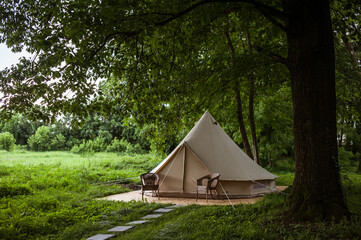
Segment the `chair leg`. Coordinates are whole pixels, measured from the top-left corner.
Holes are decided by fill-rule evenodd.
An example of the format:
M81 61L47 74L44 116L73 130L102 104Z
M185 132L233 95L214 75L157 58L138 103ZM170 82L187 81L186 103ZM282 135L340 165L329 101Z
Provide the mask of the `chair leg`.
M208 188L206 191L206 202L208 202Z
M158 201L160 198L159 191L159 187L157 191L158 191Z
M221 199L222 201L223 199L222 197L216 188L216 191L218 195Z
M196 200L197 202L198 200L198 189L197 187Z
M144 190L142 188L142 201L144 201Z

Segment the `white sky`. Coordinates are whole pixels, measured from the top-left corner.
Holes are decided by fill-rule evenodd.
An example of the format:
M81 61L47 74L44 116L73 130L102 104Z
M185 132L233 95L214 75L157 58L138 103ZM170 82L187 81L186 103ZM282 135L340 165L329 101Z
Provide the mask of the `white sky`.
M10 49L9 50L5 44L0 44L0 71L5 69L5 68L17 63L19 58L23 56L28 57L32 56L27 52L26 51L19 53L13 53Z

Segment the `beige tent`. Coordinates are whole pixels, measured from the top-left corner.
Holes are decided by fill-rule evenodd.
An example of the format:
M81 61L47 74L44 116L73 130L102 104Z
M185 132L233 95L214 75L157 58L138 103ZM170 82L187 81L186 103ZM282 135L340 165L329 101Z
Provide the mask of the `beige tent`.
M251 197L269 193L275 190L275 182L277 176L267 171L257 164L241 150L218 124L207 110L190 132L173 151L154 169L150 172L159 174L160 180L160 196L181 196L185 197L190 196L194 196L196 192L196 179L211 173L220 173L220 182L218 191L223 195L227 194L230 197Z

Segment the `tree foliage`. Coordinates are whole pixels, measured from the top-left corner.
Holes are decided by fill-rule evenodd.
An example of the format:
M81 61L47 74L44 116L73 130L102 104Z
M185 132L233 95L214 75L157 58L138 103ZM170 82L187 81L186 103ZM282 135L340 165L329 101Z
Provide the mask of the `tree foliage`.
M0 148L1 150L12 151L14 149L16 140L12 134L8 132L2 132L4 133L0 133Z
M28 142L29 148L34 151L47 151L51 149L51 140L50 131L48 127L46 126L41 126L36 130L35 134L29 137Z
M34 59L22 59L20 64L1 72L0 79L4 94L1 107L2 114L6 115L16 110L27 112L29 116L40 117L54 120L60 112L70 112L75 115L85 116L96 110L102 112L119 111L142 126L148 124L149 135L158 142L163 142L179 130L180 125L190 127L197 117L194 113L203 111L208 108L218 113L220 121L235 118L234 86L241 85L236 94L247 92L248 88L246 79L251 75L257 78L256 86L282 85L286 67L290 74L293 106L293 119L296 167L296 177L291 199L291 215L299 219L316 217L327 218L347 214L340 185L337 157L336 134L336 111L334 50L329 2L325 0L315 1L308 0L264 1L207 1L119 1L52 1L34 0L13 2L4 0L0 5L3 14L0 20L2 24L0 41L4 41L15 50L19 50L24 46L35 55ZM338 24L336 30L345 29L340 20L347 20L345 24L359 28L355 19L359 17L360 8L357 1L350 2L339 0L332 4L338 9L344 8L347 16L356 15L352 18L333 16ZM358 37L347 30L341 38L351 50L354 44L349 42ZM252 32L253 45L258 54L247 50L245 33ZM233 58L229 53L225 33L229 33L228 37L234 44ZM95 98L97 80L107 79ZM230 120L224 126L234 133L235 120ZM93 142L94 136L91 127L87 133ZM111 136L102 129L101 136ZM284 64L280 68L273 61ZM264 98L258 89L259 99ZM356 55L349 51L354 60ZM322 145L325 151L318 151ZM326 184L327 179L333 183Z

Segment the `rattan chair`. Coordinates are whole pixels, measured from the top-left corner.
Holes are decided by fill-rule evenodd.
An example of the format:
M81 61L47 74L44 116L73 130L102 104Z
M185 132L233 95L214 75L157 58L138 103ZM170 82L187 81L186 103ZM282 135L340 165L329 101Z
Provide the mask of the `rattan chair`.
M197 179L197 193L196 202L198 199L198 194L201 193L205 193L206 195L206 201L208 201L208 192L209 190L212 199L214 199L212 194L212 190L216 191L219 197L223 200L217 189L217 184L218 186L220 174L218 173L213 173L208 175L207 175Z
M142 200L144 200L144 191L150 190L158 196L158 200L159 198L159 178L158 174L154 173L145 173L140 176L142 187Z

